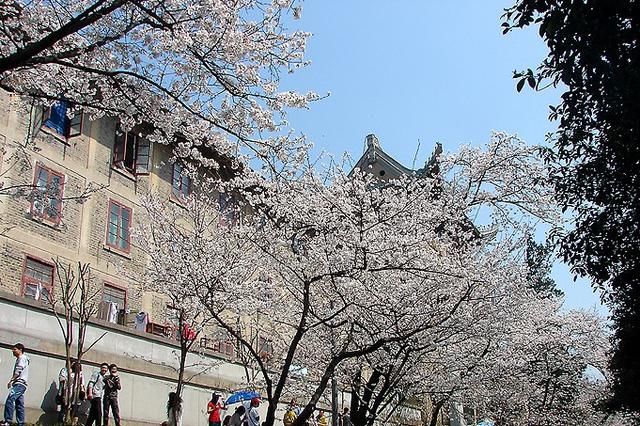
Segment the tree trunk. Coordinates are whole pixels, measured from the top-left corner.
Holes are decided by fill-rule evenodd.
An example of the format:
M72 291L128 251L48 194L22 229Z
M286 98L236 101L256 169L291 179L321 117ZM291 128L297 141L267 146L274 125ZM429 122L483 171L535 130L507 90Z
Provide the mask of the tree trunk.
M332 422L332 426L339 426L338 421L339 410L338 405L338 397L337 380L334 373L331 379L331 400Z
M352 405L351 420L354 426L366 426L372 422L376 413L372 411L371 402L374 392L382 376L381 372L375 369L363 387L362 397L353 397L358 393L358 389L353 389L352 396ZM361 381L363 376L359 373L357 378Z
M181 397L184 385L184 373L189 346L187 340L188 336L185 336L184 329L185 331L184 310L180 309L178 320L178 335L180 339L180 357L179 362L177 383L176 392L177 395L180 399Z
M433 406L431 410L431 415L430 426L437 426L438 421L438 417L443 406L446 401L447 400L444 399L437 401Z

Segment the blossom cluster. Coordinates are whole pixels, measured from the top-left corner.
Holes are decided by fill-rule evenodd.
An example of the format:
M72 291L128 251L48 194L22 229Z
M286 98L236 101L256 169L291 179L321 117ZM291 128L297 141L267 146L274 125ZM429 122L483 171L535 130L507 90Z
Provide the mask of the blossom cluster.
M0 5L0 78L3 89L30 97L45 106L62 101L69 103L68 115L78 114L80 110L94 119L107 115L119 119L122 129L143 128L153 142L177 145L182 141L179 155L193 156L210 166L216 165L208 150L240 160L258 157L264 159L288 145L296 145L296 140L277 136L285 120L287 107L303 108L318 97L312 93L277 92L281 72L294 70L307 64L303 54L309 33L285 30L286 20L299 15L300 8L295 1L265 0L164 0L160 1L90 0L11 0Z
M441 158L440 172L383 181L365 171L355 170L348 174L338 168L322 172L298 162L296 171L272 176L271 180L250 172L225 183L201 178L198 189L179 208L152 195L144 204L148 217L137 234L137 244L150 255L145 280L151 289L189 303L193 312L204 312L212 324L228 333L254 374L250 384L261 388L269 401L266 423L273 424L277 404L290 394L305 402L302 419L326 398L330 378L335 377L354 394L367 387L357 385L377 375L388 385L366 412L369 419L386 413L399 394L421 397L446 395L446 400L471 403L492 417L502 415L495 407L533 407L540 398L539 380L552 374L538 369L537 358L546 355L567 368L566 379L581 389L591 383L581 379L586 364L601 370L606 338L600 321L584 313L566 315L559 312L559 302L539 297L532 289L522 250L532 220L555 218L556 212L544 183L544 172L534 151L509 135L495 133L485 150L464 150ZM499 231L486 233L474 223L471 215L477 207L490 210L483 226ZM510 410L511 416L523 416L528 410ZM559 410L558 404L550 404L546 413ZM235 203L219 203L222 197Z

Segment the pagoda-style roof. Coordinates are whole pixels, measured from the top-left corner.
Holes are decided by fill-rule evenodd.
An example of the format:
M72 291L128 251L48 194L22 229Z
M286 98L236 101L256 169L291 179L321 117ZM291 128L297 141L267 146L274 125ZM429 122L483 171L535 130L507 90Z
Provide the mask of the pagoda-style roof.
M437 157L442 151L441 145L437 142L435 150L430 160L426 162L423 168L416 170L411 169L404 166L383 150L379 141L375 134L368 134L365 139L367 147L365 151L355 165L353 170L358 169L368 172L384 180L396 179L404 175L423 176L432 174L437 169Z

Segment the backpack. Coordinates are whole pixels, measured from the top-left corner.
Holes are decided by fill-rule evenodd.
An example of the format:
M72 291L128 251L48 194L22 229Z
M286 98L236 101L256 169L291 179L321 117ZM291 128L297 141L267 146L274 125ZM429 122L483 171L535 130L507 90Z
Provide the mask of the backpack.
M291 426L295 421L297 417L295 412L293 410L289 409L288 409L285 414L283 420L285 426Z

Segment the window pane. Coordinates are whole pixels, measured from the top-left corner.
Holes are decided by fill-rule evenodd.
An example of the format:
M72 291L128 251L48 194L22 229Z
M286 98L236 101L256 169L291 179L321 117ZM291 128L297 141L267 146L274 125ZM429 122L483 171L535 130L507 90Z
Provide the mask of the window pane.
M119 247L124 250L128 250L129 246L129 233L128 229L123 227L122 229L121 227L121 234L119 240Z
M181 178L181 191L183 196L186 197L189 195L190 184L190 180L189 176L183 175Z
M49 265L44 264L28 258L26 262L25 275L30 277L35 280L48 284L52 283L53 273L53 267Z
M135 148L137 136L131 132L128 132L126 135L125 149L124 158L124 167L130 171L135 171Z
M68 136L71 137L80 135L82 130L83 113L81 112L76 112L74 116L74 117L69 120L69 125Z
M174 191L175 189L174 193L177 194L181 191L181 179L182 165L175 163L173 169L173 179L172 184Z
M31 298L37 300L38 296L38 285L36 284L29 284L29 283L25 285L24 290L24 296L28 298Z
M48 190L48 210L47 215L53 219L57 219L60 212L60 204L62 193L62 177L57 175L52 175L50 184Z
M113 159L114 163L118 163L124 161L125 145L126 139L126 135L117 133L115 138L114 145L114 157Z
M107 240L108 244L115 246L117 242L117 226L113 224L109 223L109 227Z
M109 224L117 228L119 224L119 216L117 210L115 213L112 209L110 216Z
M130 216L131 212L130 209L126 208L121 208L121 214L123 226L124 226L125 221L127 223L127 227L130 220Z
M137 151L136 166L136 173L148 173L149 171L150 146L150 142L144 139L139 138L138 141Z
M53 220L57 220L59 218L60 214L60 203L58 199L59 198L50 198L49 201L49 205L47 209L46 214L49 218Z
M50 191L60 192L59 191L61 186L62 178L61 176L57 175L52 175L51 180Z
M41 286L40 289L40 300L47 301L51 300L50 299L50 293L49 289Z
M54 130L61 135L65 135L68 122L68 118L66 114L67 110L67 102L63 101L60 101L53 104L49 110L49 115L44 124L45 126Z
M108 233L107 240L108 244L115 246L117 245L120 209L118 205L111 203L110 206L110 211L108 229Z
M128 250L129 246L129 233L131 214L131 210L126 208L121 208L121 220L120 235L120 239L119 244L122 249Z
M40 189L46 190L49 176L48 170L44 168L38 166L36 182L36 186Z
M49 175L49 173L47 169L40 167L38 167L36 171L36 179L35 184L37 189L32 193L33 201L33 212L39 215L43 215L44 213L46 201L45 198L47 190Z

